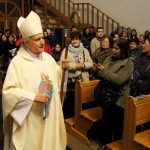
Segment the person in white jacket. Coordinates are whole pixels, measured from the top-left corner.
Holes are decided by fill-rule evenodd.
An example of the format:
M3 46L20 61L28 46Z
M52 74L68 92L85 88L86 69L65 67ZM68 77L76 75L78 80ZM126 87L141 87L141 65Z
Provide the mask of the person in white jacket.
M31 11L26 18L20 17L17 23L17 25L24 39L24 40L16 56L12 60L9 66L4 83L2 93L3 118L4 120L4 150L66 150L66 133L59 92L59 87L61 75L61 68L57 65L55 61L51 56L44 52L44 40L40 18L35 12Z

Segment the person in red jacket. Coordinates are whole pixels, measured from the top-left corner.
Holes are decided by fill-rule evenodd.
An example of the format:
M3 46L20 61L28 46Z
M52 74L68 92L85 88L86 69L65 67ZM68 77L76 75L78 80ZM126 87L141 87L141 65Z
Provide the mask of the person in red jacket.
M21 44L23 40L23 37L20 37L16 42L16 44L15 42L16 47L20 47Z
M49 54L52 55L52 50L51 46L47 43L45 41L44 51Z

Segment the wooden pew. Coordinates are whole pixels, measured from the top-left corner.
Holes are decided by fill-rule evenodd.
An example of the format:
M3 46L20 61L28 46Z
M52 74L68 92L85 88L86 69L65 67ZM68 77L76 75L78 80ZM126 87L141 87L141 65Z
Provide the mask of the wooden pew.
M148 129L139 133L136 133L136 127L139 125L141 125L147 122L150 122L150 95L146 95L145 97L139 99L135 97L129 97L126 103L125 115L124 124L123 142L123 150L133 149L138 150L145 150L150 149L150 129Z
M73 136L77 138L79 140L88 145L90 145L90 142L87 137L74 128L75 124L75 119L73 118L67 118L69 119L65 119L65 124L67 132L68 133L69 133Z
M75 88L75 114L74 118L65 119L65 121L67 132L68 132L74 136L79 139L83 142L88 145L90 144L90 142L87 137L86 134L87 134L87 130L92 126L94 122L98 121L102 116L102 108L98 107L91 108L83 110L82 108L83 104L88 103L92 101L93 101L92 94L95 87L99 82L99 80L92 80L94 81L84 82L77 82Z
M94 81L84 82L77 82L75 88L75 121L75 129L82 133L82 134L86 136L87 135L87 131L91 126L92 128L93 123L97 121L101 118L102 118L102 108L98 106L96 107L91 108L83 110L82 108L83 104L86 104L94 100L92 97L92 95L93 91L96 86L100 81L98 80L92 80Z
M108 147L112 150L146 150L150 149L150 129L136 133L136 127L150 121L150 95L148 95L144 97L139 99L135 97L130 96L127 100L126 102L124 118L124 122L123 139L121 140L115 141L111 143L107 144L107 148Z

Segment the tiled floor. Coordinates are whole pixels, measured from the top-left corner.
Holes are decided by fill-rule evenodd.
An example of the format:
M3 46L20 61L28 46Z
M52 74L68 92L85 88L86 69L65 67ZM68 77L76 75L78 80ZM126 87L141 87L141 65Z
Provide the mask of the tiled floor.
M73 150L96 150L100 145L98 141L91 141L91 145L90 146L86 145L80 141L79 140L68 133L67 134L67 145ZM0 96L0 150L3 150L3 128L2 121L3 123L2 116L2 109L1 105L2 107L1 102L2 102L1 99L1 94Z
M97 149L100 145L98 141L91 141L91 145L90 146L86 145L71 135L67 133L67 144L71 150L97 150ZM3 139L2 130L2 126L0 126L1 131L0 136L0 150L3 150Z
M74 137L68 133L67 134L67 145L73 150L96 150L99 146L99 145L98 141L91 141L91 145L89 146L86 145ZM0 106L0 150L4 149L3 148L3 130L2 119L2 115L1 104Z
M86 145L74 137L68 133L67 134L67 145L73 150L97 150L97 149L100 145L98 141L92 140L94 141L90 141L91 143L91 145L90 146Z

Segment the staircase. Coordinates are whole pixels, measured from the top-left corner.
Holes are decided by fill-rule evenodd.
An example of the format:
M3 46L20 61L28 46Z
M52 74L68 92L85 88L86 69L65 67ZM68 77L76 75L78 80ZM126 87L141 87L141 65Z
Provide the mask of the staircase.
M87 26L93 25L95 27L99 27L99 26L103 27L106 34L106 35L110 35L110 33L116 29L119 25L119 23L103 12L98 9L92 5L88 3L74 3L70 0L34 0L33 5L34 3L33 8L41 17L43 21L43 23L46 28L49 27L55 28L57 27L66 28L70 28L72 25L77 24L80 22L80 26L81 28ZM37 12L40 10L41 10L41 12ZM75 12L73 15L72 12Z

